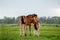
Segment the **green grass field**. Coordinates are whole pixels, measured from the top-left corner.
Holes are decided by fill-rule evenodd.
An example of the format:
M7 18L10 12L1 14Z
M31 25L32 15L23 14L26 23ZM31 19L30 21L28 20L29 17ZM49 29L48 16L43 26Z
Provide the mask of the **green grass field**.
M60 40L60 27L59 27L54 26L54 23L53 26L49 25L50 24L46 25L45 23L45 27L43 24L43 26L41 25L40 29L40 33L39 37L35 36L34 33L34 27L32 25L32 36L29 36L29 31L27 31L27 36L25 36L21 37L19 34L19 30L20 30L18 25L14 24L0 24L0 40Z

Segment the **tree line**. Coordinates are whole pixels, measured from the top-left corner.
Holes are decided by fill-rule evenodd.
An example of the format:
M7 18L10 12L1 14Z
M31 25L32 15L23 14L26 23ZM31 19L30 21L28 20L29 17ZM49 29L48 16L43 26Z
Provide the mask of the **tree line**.
M38 20L41 24L60 24L60 17L55 16L53 17L39 17ZM17 24L19 21L18 22L19 18L20 17L14 18L16 17L7 17L5 15L3 19L0 19L0 24Z

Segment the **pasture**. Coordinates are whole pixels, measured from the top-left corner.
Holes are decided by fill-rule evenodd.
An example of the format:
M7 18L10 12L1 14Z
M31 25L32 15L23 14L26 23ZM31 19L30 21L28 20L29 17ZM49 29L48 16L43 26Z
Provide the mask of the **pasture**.
M32 36L29 36L29 31L27 29L27 36L25 36L21 37L19 33L20 31L20 29L18 25L16 24L0 24L0 40L60 40L60 25L58 24L54 25L56 24L47 24L41 25L40 29L40 33L39 37L35 36L34 33L34 28L32 24ZM57 26L56 27L56 25L57 25Z

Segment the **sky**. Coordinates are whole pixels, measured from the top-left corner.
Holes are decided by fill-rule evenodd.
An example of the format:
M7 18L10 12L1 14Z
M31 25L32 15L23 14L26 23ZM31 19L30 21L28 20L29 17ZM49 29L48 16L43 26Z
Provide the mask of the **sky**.
M34 13L38 15L38 17L47 16L45 17L51 16L49 17L56 16L60 16L60 0L0 0L0 18L4 18L4 16L11 17L17 17L23 15L33 14Z

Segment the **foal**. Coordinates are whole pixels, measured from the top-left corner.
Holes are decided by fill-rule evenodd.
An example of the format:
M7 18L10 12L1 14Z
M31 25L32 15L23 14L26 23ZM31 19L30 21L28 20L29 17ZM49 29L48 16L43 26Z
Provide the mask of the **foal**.
M26 37L26 32L27 26L29 26L30 36L31 34L31 23L33 23L36 31L35 32L37 36L39 28L38 26L37 15L36 14L32 14L30 15L24 16L20 16L19 20L20 28L20 35L24 35L24 33ZM24 31L23 33L23 29L24 27ZM24 26L21 25L25 24L24 25Z

